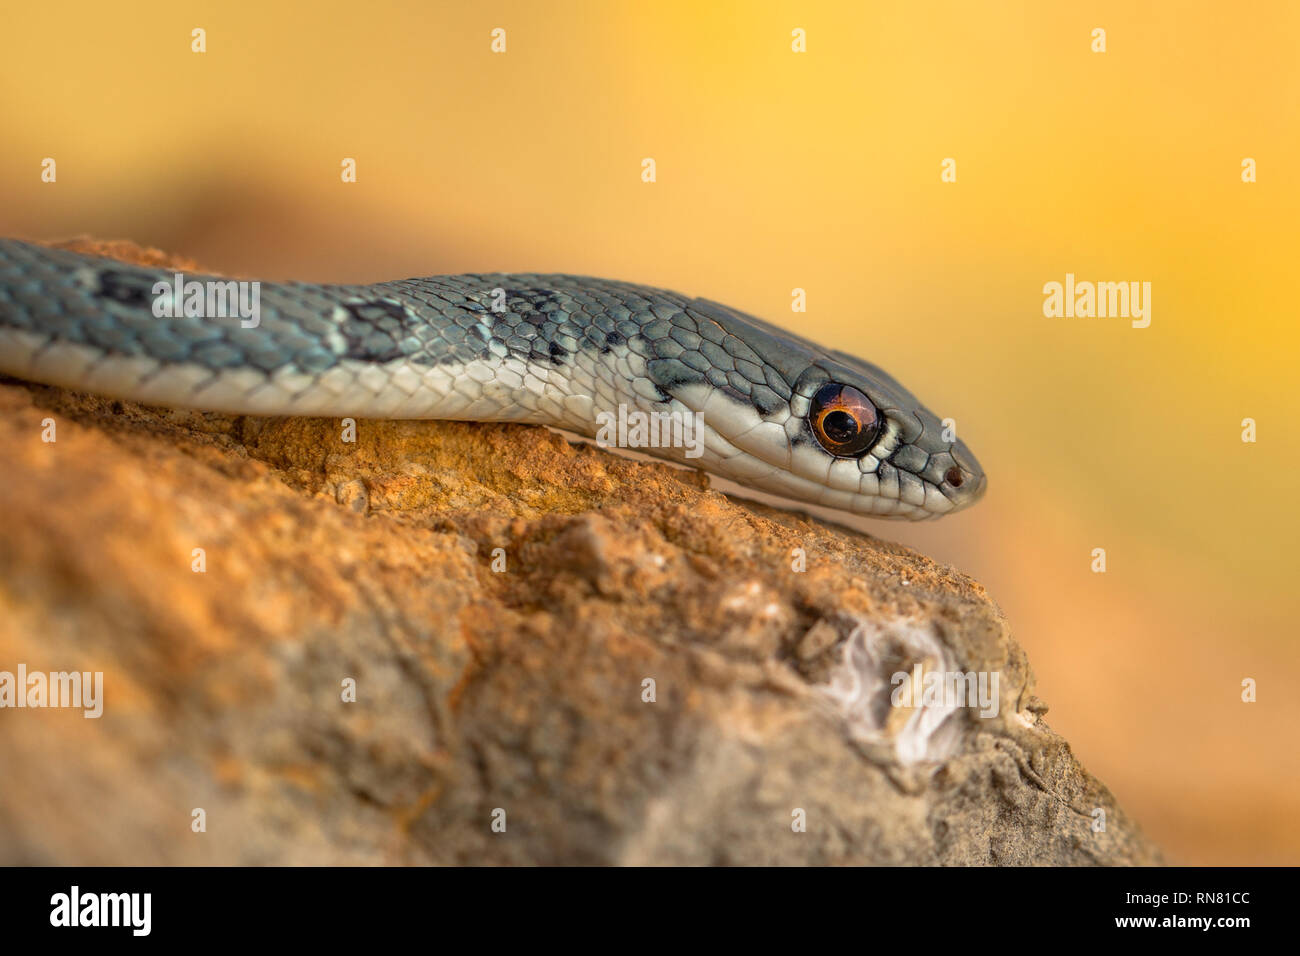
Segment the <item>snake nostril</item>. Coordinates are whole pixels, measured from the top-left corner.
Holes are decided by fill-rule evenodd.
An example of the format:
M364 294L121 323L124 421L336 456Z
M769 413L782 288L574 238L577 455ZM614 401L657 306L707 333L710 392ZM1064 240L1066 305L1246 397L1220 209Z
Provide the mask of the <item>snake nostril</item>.
M958 467L954 466L948 469L945 474L945 481L954 488L958 488L962 486L964 479L962 472Z

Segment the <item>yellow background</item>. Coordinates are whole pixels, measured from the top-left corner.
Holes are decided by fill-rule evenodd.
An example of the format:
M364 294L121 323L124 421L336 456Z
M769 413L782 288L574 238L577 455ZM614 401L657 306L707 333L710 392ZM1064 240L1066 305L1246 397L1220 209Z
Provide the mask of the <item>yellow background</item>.
M636 280L725 301L880 363L943 416L952 416L991 476L990 493L976 509L924 527L874 522L873 533L915 545L985 582L1029 652L1054 726L1177 862L1300 863L1297 654L1297 303L1300 148L1300 3L1157 3L311 3L7 3L0 27L0 236L125 238L188 254L212 270L266 279L361 281L471 270L565 271ZM1082 279L1151 281L1153 324L1142 331L1119 319L1044 319L1042 285L1069 272ZM790 313L791 288L808 290L808 315ZM340 183L341 158L357 158L359 182ZM1107 548L1108 573L1090 572L1092 548ZM1258 420L1258 444L1240 441L1242 418ZM507 53L491 54L489 31L507 29ZM658 183L641 183L641 158L657 160ZM1240 702L1242 679L1257 680L1259 703ZM808 53L790 52L792 28L807 30ZM189 51L194 26L207 29L207 53ZM39 181L45 156L57 159L57 184ZM958 182L940 183L942 158L956 159ZM1258 183L1240 181L1245 156L1258 160ZM1107 30L1107 53L1090 52L1092 28Z

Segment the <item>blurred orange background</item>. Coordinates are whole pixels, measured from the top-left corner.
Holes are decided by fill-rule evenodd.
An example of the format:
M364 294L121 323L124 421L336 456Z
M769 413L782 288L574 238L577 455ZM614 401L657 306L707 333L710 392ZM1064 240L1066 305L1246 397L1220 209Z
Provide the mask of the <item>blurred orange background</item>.
M1283 0L1240 9L1213 3L423 3L136 2L126 7L80 2L8 6L0 43L0 236L127 238L191 256L211 270L256 278L354 282L463 271L560 271L633 280L721 300L882 364L957 426L991 476L987 498L973 510L926 526L871 522L872 533L913 545L985 583L1031 656L1052 724L1177 863L1300 863L1297 537L1297 255L1300 251L1300 6ZM1152 323L1043 317L1043 285L1070 272L1082 279L1152 283ZM793 288L807 289L808 314L790 313ZM1258 161L1258 183L1241 182L1242 158ZM358 182L341 182L342 158L357 159ZM191 52L192 28L206 29L207 53ZM1258 421L1258 443L1240 440L1245 417ZM43 158L57 160L57 183L41 182ZM1241 702L1244 678L1258 682L1258 703ZM644 157L656 159L657 183L641 182ZM506 53L492 53L490 31L505 28ZM941 183L941 161L955 159L957 182ZM1107 549L1108 572L1091 572L1096 547ZM791 52L793 29L806 30L807 53ZM1094 27L1106 30L1106 53L1092 53Z

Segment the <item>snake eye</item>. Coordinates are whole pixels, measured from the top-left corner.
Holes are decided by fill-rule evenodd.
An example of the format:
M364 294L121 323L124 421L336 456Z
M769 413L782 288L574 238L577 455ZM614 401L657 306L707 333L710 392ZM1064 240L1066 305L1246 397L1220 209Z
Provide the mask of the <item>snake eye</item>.
M851 386L829 383L822 386L813 397L808 417L809 424L822 447L837 457L858 457L871 447L880 432L880 420L876 408L862 392Z

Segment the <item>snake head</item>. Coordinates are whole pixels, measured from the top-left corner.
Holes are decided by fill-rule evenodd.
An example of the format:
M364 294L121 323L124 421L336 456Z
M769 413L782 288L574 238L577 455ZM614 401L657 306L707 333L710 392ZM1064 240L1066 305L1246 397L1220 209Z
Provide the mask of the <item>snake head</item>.
M704 374L682 373L691 363L680 347L683 338L646 367L660 389L704 417L706 468L736 481L796 500L860 514L918 520L942 516L974 503L986 489L986 478L971 450L956 435L953 421L942 421L882 369L846 353L830 350L763 321L710 301L695 299L686 308L679 321L692 323L711 368ZM719 376L712 369L728 363Z

